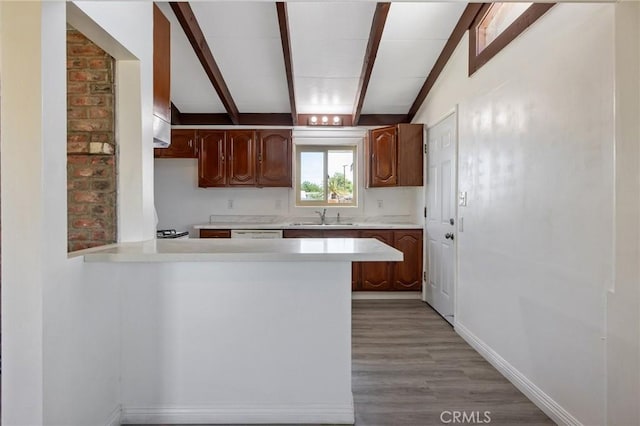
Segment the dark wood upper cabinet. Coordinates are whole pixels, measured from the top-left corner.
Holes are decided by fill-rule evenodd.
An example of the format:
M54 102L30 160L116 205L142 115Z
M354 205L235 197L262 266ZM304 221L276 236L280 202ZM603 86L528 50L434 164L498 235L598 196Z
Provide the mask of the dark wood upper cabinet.
M392 289L392 284L393 262L361 262L361 290L368 291L379 291ZM393 247L393 231L385 230L367 230L360 233L361 238L375 238Z
M282 187L291 187L292 181L291 165L292 161L292 145L291 130L287 129L257 130L197 130L199 167L199 187L235 186Z
M424 150L423 124L398 124L396 127L397 131L398 167L398 186L423 186Z
M245 186L243 185L255 186L256 182L256 149L255 132L252 130L234 130L232 131L227 131L227 146L226 153L228 158L227 163L228 184L234 186Z
M206 187L227 186L226 156L226 131L208 130L208 131L198 131L199 144L198 167L198 182L200 187Z
M365 141L367 160L365 164L367 187L408 186L423 186L423 124L396 124L398 125L371 130Z
M403 230L401 231L394 231L394 238L393 247L403 252L404 257L404 261L394 263L394 273L393 290L420 290L422 283L423 260L422 255L423 242L422 237L422 230Z
M154 148L154 156L157 158L197 158L197 132L194 130L173 129L171 132L171 145L167 148Z
M261 187L292 187L292 141L291 130L262 130L257 132L258 143L257 162L258 173L257 174L257 184Z
M395 127L386 127L372 130L369 142L370 144L370 175L369 186L373 187L396 186L398 182L397 167L397 133Z
M154 23L153 26L153 83L154 93L153 110L154 114L167 122L171 122L170 80L171 61L170 48L171 43L170 30L170 23L158 7L154 3L153 10Z

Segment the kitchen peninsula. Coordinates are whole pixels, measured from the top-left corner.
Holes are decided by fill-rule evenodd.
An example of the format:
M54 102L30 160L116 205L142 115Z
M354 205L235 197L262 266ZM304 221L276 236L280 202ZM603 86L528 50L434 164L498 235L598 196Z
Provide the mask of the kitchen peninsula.
M122 423L134 423L199 423L354 423L354 413L351 386L351 264L355 261L402 261L402 253L374 239L364 238L302 239L251 240L235 239L156 240L134 243L123 243L85 253L85 263L117 263L116 271L141 282L123 288L123 386L125 390Z

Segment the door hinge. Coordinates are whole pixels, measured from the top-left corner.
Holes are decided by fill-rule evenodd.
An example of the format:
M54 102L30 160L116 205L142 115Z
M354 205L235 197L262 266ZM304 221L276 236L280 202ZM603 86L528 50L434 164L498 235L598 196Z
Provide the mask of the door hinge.
M424 216L426 219L427 215L427 207L424 207Z
M423 271L423 281L426 282L427 280L426 271Z
M425 144L427 143L423 144L424 154L427 154L427 144Z

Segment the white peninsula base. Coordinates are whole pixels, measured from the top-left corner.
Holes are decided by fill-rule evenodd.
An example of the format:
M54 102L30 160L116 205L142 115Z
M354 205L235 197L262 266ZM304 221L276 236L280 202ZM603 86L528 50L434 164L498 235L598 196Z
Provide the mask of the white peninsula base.
M121 257L104 258L108 250L85 255L85 261L116 262L116 269L129 283L122 286L122 423L143 424L246 423L354 423L354 411L351 387L351 266L352 260L401 260L401 253L375 240L370 240L350 254L341 252L347 246L354 248L355 240L345 240L341 246L337 240L325 243L333 247L322 262L322 253L284 256L291 242L261 243L254 252L266 251L264 244L276 244L274 250L284 257L267 261L247 260L243 253L235 260L206 260L200 253L197 261L158 261L151 256L147 263L127 245ZM210 254L216 252L218 245L200 246Z
M172 423L354 423L354 415L351 388L351 337L350 262L322 262L286 263L274 262L244 263L184 263L168 265L156 264L154 279L150 281L146 265L128 265L132 273L141 275L145 282L124 288L123 349L123 423L167 424ZM282 276L283 267L286 271L286 280Z

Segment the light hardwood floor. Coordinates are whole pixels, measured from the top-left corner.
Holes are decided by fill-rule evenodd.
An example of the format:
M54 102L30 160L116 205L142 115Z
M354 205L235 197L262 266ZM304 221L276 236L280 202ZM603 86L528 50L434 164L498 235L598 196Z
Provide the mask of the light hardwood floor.
M357 426L424 426L445 424L439 419L443 411L466 411L468 416L475 412L484 420L484 412L489 411L490 422L463 423L474 424L513 426L526 425L554 425L552 421L462 339L451 326L426 304L418 300L357 300L353 302L352 343L353 349L352 358L353 390ZM444 421L452 420L450 415L444 414Z
M442 425L440 416L443 411L454 411L479 412L480 419L484 419L484 411L490 411L491 425L554 425L552 421L462 339L451 326L426 304L417 300L358 300L353 302L353 389L357 426L390 425ZM445 413L444 420L449 421L452 417Z

